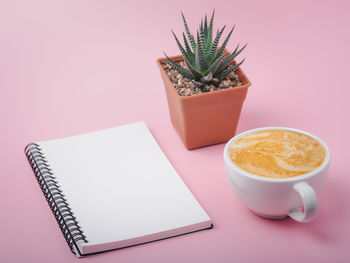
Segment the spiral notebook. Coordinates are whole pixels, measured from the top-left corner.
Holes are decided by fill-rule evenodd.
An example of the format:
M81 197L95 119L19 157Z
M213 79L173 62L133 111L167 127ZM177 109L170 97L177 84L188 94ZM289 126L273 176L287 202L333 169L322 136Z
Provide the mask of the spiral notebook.
M211 228L212 224L211 220L179 176L149 131L143 121L118 127L71 137L29 144L25 150L29 162L45 197L72 252L78 256L82 256L100 252L136 245L200 230Z

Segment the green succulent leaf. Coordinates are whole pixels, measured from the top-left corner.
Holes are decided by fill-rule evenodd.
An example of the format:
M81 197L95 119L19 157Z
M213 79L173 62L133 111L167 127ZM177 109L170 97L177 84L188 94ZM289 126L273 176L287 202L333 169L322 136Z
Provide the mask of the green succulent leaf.
M217 53L216 58L222 55L222 54L225 49L228 42L235 27L236 26L233 26L226 38L223 43L221 47Z
M245 48L247 45L246 43L241 49L237 51L238 47L238 45L235 51L233 52L234 56L233 58L234 58L240 54Z
M226 53L222 55L223 57L224 58L225 58L230 55L230 53Z
M225 59L218 67L214 73L215 75L222 72L226 67L229 63L227 63L227 59Z
M208 72L210 73L204 77L203 77L199 80L203 83L208 83L212 80L213 76L212 72Z
M182 45L174 32L172 32L186 64L186 67L182 67L167 56L167 60L163 61L186 77L192 79L197 87L203 87L204 83L210 83L218 86L223 79L229 74L238 68L244 61L244 59L236 65L230 66L233 60L245 49L246 45L239 49L239 44L231 54L226 52L225 49L232 34L235 27L232 27L219 49L218 46L226 26L223 27L216 32L215 39L213 36L213 22L215 14L215 9L213 9L209 22L207 13L202 20L196 35L191 34L187 22L183 13L181 13L185 29L185 32L182 33L183 37L183 43Z
M205 55L207 54L206 49L206 43L207 45L206 40L207 40L205 36L206 35L203 23L203 21L202 19L199 32L200 36L201 45Z
M200 37L198 31L197 32L197 46L195 56L195 61L197 66L199 70L199 71L204 72L208 67L208 63L205 57L204 50L203 52L202 42L200 39Z
M201 20L200 29L200 33L204 31L203 23L203 19Z
M213 21L215 13L215 9L214 9L211 17L209 26L208 30L207 43L207 49L209 52L212 42L212 35L213 25Z
M185 28L186 33L190 42L191 46L194 52L196 49L196 44L194 38L191 33L188 26L185 18L182 12L181 12L183 20L183 21Z
M175 62L164 53L167 59L168 60L163 60L163 62L169 65L174 69L176 70L185 77L191 79L195 77L192 74L192 73L185 69L181 66Z
M225 56L223 55L222 55L214 61L211 65L207 71L207 73L208 73L212 72L213 74L213 76L219 66L221 62L223 57Z
M224 26L220 31L218 30L215 38L211 46L207 57L208 57L208 61L212 61L215 56L217 49L220 38L226 26Z
M184 41L187 54L189 58L189 60L193 65L194 61L194 57L195 58L193 53L190 47L186 37L184 33L183 32L183 37Z
M205 45L204 49L205 47L205 51L207 51L208 34L208 28L207 15L205 15L204 26L204 33Z
M221 73L219 72L223 71L230 62L241 53L241 52L247 45L247 44L245 45L237 52L239 45L237 45L236 49L233 51L231 55L230 56L228 52L226 55L226 56L229 55L225 60L223 60L222 64L219 65L221 66L219 66L214 74Z
M173 31L172 32L175 39L179 49L180 49L181 53L183 56L185 58L189 60L191 60L191 58L185 50L179 41L177 37Z
M222 72L222 78L226 77L226 76L237 69L245 60L244 58L242 61L234 66L231 67L227 69Z
M235 49L231 54L232 55L236 53L238 49L240 44L237 44L237 45ZM247 44L246 43L246 45L247 45Z
M191 62L186 59L185 58L185 63L188 69L189 69L193 76L193 78L198 79L200 79L202 76L203 75L199 72L197 70L192 64Z
M204 34L204 30L200 32L199 38L201 46L206 57L206 62L207 60L207 54L205 49L206 45L205 35Z

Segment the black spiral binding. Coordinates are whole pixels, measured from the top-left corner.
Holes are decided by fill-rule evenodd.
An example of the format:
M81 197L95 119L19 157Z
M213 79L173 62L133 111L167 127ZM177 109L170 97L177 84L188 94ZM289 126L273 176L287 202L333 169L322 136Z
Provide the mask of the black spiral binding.
M82 230L78 223L61 190L48 163L43 154L38 144L32 143L25 146L25 153L45 197L59 225L63 235L73 254L81 256L80 250L77 245L77 241L82 241L87 242Z

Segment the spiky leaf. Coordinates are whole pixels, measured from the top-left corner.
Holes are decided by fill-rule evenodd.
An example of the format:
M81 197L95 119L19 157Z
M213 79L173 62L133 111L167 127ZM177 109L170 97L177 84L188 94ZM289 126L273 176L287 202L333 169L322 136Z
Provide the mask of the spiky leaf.
M172 68L176 70L185 77L190 78L190 79L194 77L192 74L192 73L185 69L181 66L175 62L164 53L167 59L168 60L163 60L163 62L164 62L171 66Z
M234 66L231 67L227 69L222 72L222 78L226 77L227 75L234 71L243 63L245 59L242 60L242 61Z
M202 48L205 55L206 56L207 54L205 49L206 45L205 37L204 33L204 29L200 31L199 38L200 43Z
M218 30L215 38L211 46L207 57L208 57L208 61L212 61L215 56L217 49L220 38L226 26L224 26L219 32Z
M218 73L224 70L227 65L242 52L247 45L246 43L241 49L237 51L239 44L229 57L227 57L219 67L215 73Z
M223 51L224 51L229 40L233 31L235 26L233 26L226 38L223 43L221 47L217 53L216 58L222 55Z
M208 28L207 15L205 15L204 26L204 39L205 44L204 48L206 52L207 51L207 47L208 35Z
M212 72L208 72L210 73L204 77L203 77L199 80L203 83L208 83L212 80L213 76Z
M205 55L206 55L206 45L205 32L203 24L203 20L202 19L199 32L201 44L202 47Z
M246 46L240 49L237 47L233 53L224 53L225 49L234 29L234 26L228 34L220 48L218 48L219 43L226 26L225 26L220 30L219 28L213 41L213 22L215 14L215 9L214 9L209 22L207 14L202 20L198 31L197 32L197 36L192 35L186 21L185 16L181 13L185 28L186 33L183 33L183 38L184 44L182 45L175 34L173 34L177 44L184 58L187 67L185 68L171 60L169 57L165 62L177 70L186 77L193 79L199 87L203 87L203 83L210 83L217 86L225 77L240 66L244 60L236 65L229 67L234 58L239 55Z
M205 71L208 67L208 64L206 59L204 53L200 39L199 33L197 31L197 46L195 56L195 61L198 68L201 72Z
M194 38L190 32L190 31L185 18L182 12L181 12L183 20L183 21L185 28L186 33L190 42L191 46L194 52L196 49L196 44Z
M186 50L187 53L191 54L192 53L193 54L191 47L189 45L188 41L184 32L181 34L183 34L183 38Z
M237 51L238 47L236 49L233 53L234 54L234 58L240 54L245 48L247 45L246 43L241 49Z
M186 51L188 55L189 59L190 57L189 61L192 63L194 63L194 55L190 47L186 37L184 33L183 32L183 37L185 45Z
M212 42L212 34L213 26L213 22L215 11L215 9L214 9L211 17L209 26L208 30L207 45L207 49L209 52Z
M223 57L223 55L222 55L213 62L207 71L207 73L208 73L212 72L214 74L220 64Z
M203 23L203 19L201 20L200 29L200 33L204 31Z
M172 32L175 39L179 49L180 49L181 53L183 56L185 58L189 60L191 60L191 58L187 53L179 41L177 37L173 31Z
M195 79L200 79L202 76L203 75L199 72L198 71L192 64L191 62L186 59L185 58L185 63L187 67L190 71Z

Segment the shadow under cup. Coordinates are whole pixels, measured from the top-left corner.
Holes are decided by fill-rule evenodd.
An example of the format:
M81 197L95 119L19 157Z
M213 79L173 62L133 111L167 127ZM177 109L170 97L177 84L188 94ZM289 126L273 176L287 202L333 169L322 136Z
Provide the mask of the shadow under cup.
M313 220L318 214L318 203L317 194L320 190L328 174L330 158L330 153L326 144L321 140L315 136L306 132L292 128L280 127L263 127L265 128L252 129L237 135L227 142L223 155L227 175L233 190L237 197L250 209L256 214L265 218L276 219L284 218L288 216L299 222L308 222ZM229 151L232 143L247 134L265 130L283 130L297 132L308 136L314 139L322 145L325 151L325 157L321 165L310 172L293 177L285 178L270 178L252 174L238 167L230 158Z

